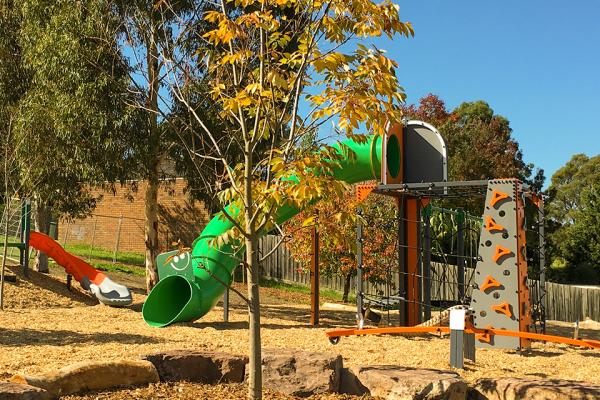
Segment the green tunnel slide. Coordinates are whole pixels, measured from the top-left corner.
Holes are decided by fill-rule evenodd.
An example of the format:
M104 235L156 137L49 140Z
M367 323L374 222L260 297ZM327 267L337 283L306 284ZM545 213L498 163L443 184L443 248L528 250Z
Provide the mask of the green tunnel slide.
M157 259L160 280L147 297L142 310L143 318L150 326L163 327L177 322L192 321L200 318L210 311L226 290L223 283L231 284L233 271L238 264L230 243L219 248L210 246L212 239L231 229L233 224L217 215L209 222L200 235L194 242L191 254L174 252L161 254ZM344 157L334 168L333 177L351 184L379 178L381 171L381 159L382 155L381 136L370 136L364 144L348 139L342 143L354 152L355 158ZM400 168L401 148L395 136L391 136L386 145L386 157L388 167L392 176L397 175ZM300 211L293 207L282 207L277 214L278 221L282 224ZM344 154L338 144L337 148L340 154Z

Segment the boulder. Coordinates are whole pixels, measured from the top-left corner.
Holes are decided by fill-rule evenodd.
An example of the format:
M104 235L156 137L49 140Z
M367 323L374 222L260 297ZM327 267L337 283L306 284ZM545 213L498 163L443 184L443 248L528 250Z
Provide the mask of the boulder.
M466 400L468 386L457 373L450 371L427 369L417 369L391 365L380 365L378 366L360 366L351 369L362 386L366 388L371 396L378 397L389 400Z
M238 383L244 381L245 366L249 360L245 357L217 352L208 352L185 350L173 350L175 351L161 352L142 356L142 359L151 362L155 367L158 372L161 381L183 381L203 383Z
M369 394L369 390L362 384L358 378L351 369L347 368L342 368L340 375L339 393L353 395L358 396L362 396L366 394Z
M40 388L28 385L11 382L0 382L0 400L49 400L51 396L47 391Z
M11 377L11 382L26 384L44 389L54 397L80 393L92 390L104 390L119 387L125 387L143 385L159 381L158 373L151 362L138 360L134 361L128 360L120 361L96 362L82 362L70 365L54 372L39 376L30 376L18 375Z
M263 387L282 393L302 397L307 397L314 394L331 393L339 392L340 374L342 367L342 356L334 354L309 352L282 349L264 349L262 356Z
M477 381L475 388L478 392L478 399L497 400L514 400L519 399L542 400L563 400L580 399L585 400L600 399L600 386L589 383L556 379L506 378L485 378Z

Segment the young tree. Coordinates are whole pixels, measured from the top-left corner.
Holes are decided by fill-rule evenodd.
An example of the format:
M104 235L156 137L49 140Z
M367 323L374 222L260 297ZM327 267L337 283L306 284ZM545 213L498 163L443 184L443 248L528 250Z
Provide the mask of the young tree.
M214 9L206 12L203 19L211 26L204 34L192 25L178 26L171 31L195 37L196 45L190 53L165 53L172 93L194 118L203 131L202 151L192 152L197 160L210 159L222 164L223 175L217 183L220 187L221 217L233 225L231 230L215 240L215 244L228 242L238 255L244 248L244 264L248 271L248 304L250 327L249 398L256 399L262 397L258 237L266 232L281 229L279 224L289 217L277 212L282 207L298 210L323 196L343 193L345 185L332 177L332 169L342 156L335 147L324 145L320 151L302 150L297 146L304 136L311 134L332 120L336 128L355 140L366 140L355 132L360 128L377 135L383 135L387 122L401 119L400 103L404 97L395 74L396 63L386 57L383 51L359 42L380 35L412 35L411 25L400 21L397 6L388 1L376 4L369 0L316 2L300 0L270 1L223 1L217 2ZM211 89L212 101L218 104L221 119L227 122L223 131L215 131L196 113L189 96L191 90L199 81ZM243 156L240 162L229 155L231 147ZM351 150L341 145L342 151L349 154Z

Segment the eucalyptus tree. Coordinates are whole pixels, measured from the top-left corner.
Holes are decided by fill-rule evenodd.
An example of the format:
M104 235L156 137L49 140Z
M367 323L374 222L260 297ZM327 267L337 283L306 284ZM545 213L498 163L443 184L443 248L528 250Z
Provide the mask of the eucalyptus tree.
M26 175L20 174L21 185L26 192L31 193L35 201L36 212L34 216L36 229L48 233L51 210L66 218L86 215L97 202L89 187L123 178L130 160L130 143L135 135L135 115L126 108L127 99L131 98L121 56L112 39L118 24L108 0L84 0L76 2L65 0L23 0L12 6L21 21L15 29L19 52L18 58L28 78L18 93L18 102L13 109L15 137L21 144L16 150L19 169L29 171ZM37 259L37 269L47 271L47 259L43 256Z
M179 19L199 20L193 14L193 0L166 1L126 0L116 0L112 3L120 21L119 29L115 33L116 43L120 46L128 72L129 82L135 95L133 100L127 104L140 111L144 115L138 142L131 148L140 164L136 176L146 181L144 198L145 206L145 247L146 285L148 291L158 282L156 260L159 250L159 241L158 194L161 178L167 178L163 168L170 161L169 157L177 153L172 139L174 131L172 122L175 105L165 85L166 74L163 53L176 51L186 44L182 42L173 42L173 22Z

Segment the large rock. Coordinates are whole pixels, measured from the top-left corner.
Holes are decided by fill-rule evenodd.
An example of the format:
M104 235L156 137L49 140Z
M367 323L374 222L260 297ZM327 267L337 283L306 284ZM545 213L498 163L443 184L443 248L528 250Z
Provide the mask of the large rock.
M515 400L519 399L538 400L569 400L573 399L592 400L600 399L600 386L582 382L554 379L505 378L485 378L477 381L475 388L479 393L478 398L490 400Z
M359 382L352 383L353 387L365 386L371 396L384 398L390 400L465 400L467 393L468 387L458 374L451 371L428 369L416 369L390 365L381 365L379 366L363 366L352 368L351 371Z
M28 385L11 382L0 382L0 400L49 400L51 397L47 391L40 388Z
M342 356L333 354L307 352L282 349L265 349L262 356L263 376L263 386L278 392L301 397L305 397L315 394L339 392L340 372L342 368Z
M225 353L182 350L173 350L175 351L161 352L142 356L142 359L151 362L157 370L161 381L183 381L205 383L216 383L223 382L229 383L242 382L244 378L245 366L249 360L245 357L238 356Z
M10 379L14 382L26 384L44 389L55 397L80 393L92 390L104 390L119 387L125 387L143 385L159 381L158 373L151 362L138 360L134 361L128 360L121 361L95 362L81 362L62 368L55 372L39 376L29 376L17 375Z

